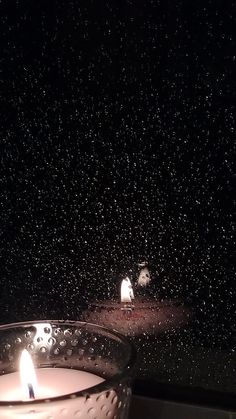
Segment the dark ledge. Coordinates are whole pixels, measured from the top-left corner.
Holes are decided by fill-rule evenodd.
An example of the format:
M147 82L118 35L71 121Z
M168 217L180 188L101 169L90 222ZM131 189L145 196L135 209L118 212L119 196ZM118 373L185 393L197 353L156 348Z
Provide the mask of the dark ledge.
M142 380L135 380L133 387L133 395L143 398L156 399L163 401L166 401L190 405L200 406L202 407L227 411L236 411L236 397L235 393L226 393L218 391L208 390L196 387L183 387L175 385Z

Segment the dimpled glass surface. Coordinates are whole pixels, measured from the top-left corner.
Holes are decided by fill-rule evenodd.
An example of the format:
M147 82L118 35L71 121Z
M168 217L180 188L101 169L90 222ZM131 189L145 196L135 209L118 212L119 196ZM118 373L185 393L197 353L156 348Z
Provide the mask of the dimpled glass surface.
M128 341L122 337L98 326L80 322L65 322L56 320L45 322L17 323L0 329L0 375L6 375L19 369L19 359L23 350L27 350L37 371L44 368L60 369L61 380L65 379L62 373L63 369L85 371L103 378L103 382L95 387L91 383L90 388L66 393L66 381L63 388L62 398L48 397L37 397L37 389L35 400L28 400L12 403L12 401L5 402L2 394L0 402L0 419L6 419L10 417L24 418L29 416L41 419L58 419L62 418L69 419L75 418L92 419L127 419L131 393L130 383L133 373L134 359L133 350ZM56 386L55 382L48 373L48 388ZM10 378L5 387L9 390L6 394L10 394L9 384L14 382L13 389L16 383ZM40 379L37 386L42 389L45 384L40 384ZM82 379L78 374L78 381ZM5 390L1 385L1 391Z

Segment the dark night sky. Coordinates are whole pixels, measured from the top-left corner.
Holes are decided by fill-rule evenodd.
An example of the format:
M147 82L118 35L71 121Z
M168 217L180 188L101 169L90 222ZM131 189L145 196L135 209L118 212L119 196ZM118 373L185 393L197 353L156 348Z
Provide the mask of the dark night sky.
M112 294L118 277L134 269L136 263L144 258L148 259L157 292L162 296L183 298L214 319L220 314L224 321L234 313L233 302L235 239L234 233L235 197L235 95L236 89L235 66L236 37L234 33L236 14L235 6L226 1L200 1L193 4L188 1L63 1L10 1L0 3L1 29L0 89L1 93L0 152L0 237L0 272L2 321L36 317L52 317L59 314L72 316L80 302L90 300L96 295Z

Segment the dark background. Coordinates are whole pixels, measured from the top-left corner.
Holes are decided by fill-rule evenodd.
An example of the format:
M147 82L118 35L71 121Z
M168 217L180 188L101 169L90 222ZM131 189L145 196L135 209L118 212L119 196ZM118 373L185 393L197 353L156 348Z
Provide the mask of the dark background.
M235 35L236 3L227 1L121 1L63 0L53 1L0 1L1 30L0 75L1 109L0 134L0 290L1 322L60 317L75 318L83 305L97 297L115 297L118 279L129 272L134 279L138 261L148 260L156 296L166 298L179 298L193 308L203 338L218 345L233 344L235 325L234 267L235 247L235 145L236 39Z

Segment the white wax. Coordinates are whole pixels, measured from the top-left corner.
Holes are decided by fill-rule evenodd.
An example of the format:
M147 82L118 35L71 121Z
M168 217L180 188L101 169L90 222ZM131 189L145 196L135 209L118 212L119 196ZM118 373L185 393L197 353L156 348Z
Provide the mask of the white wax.
M70 419L74 418L87 419L104 419L120 417L118 413L120 403L116 393L112 388L109 392L104 391L99 393L90 394L89 399L85 396L68 398L60 400L54 400L53 397L77 392L94 386L104 381L104 379L94 374L73 369L55 368L36 369L38 389L35 395L37 399L30 403L26 403L15 405L11 404L13 400L25 401L25 396L22 395L19 373L18 372L0 376L0 403L3 401L9 401L8 405L0 406L0 419ZM48 403L39 399L51 399Z
M84 371L79 371L74 369L56 368L43 368L39 369L36 369L37 381L37 389L35 389L35 399L49 398L68 394L80 391L87 388L94 386L104 381L101 377ZM26 400L25 398L20 381L20 376L18 372L7 374L0 376L0 401Z

